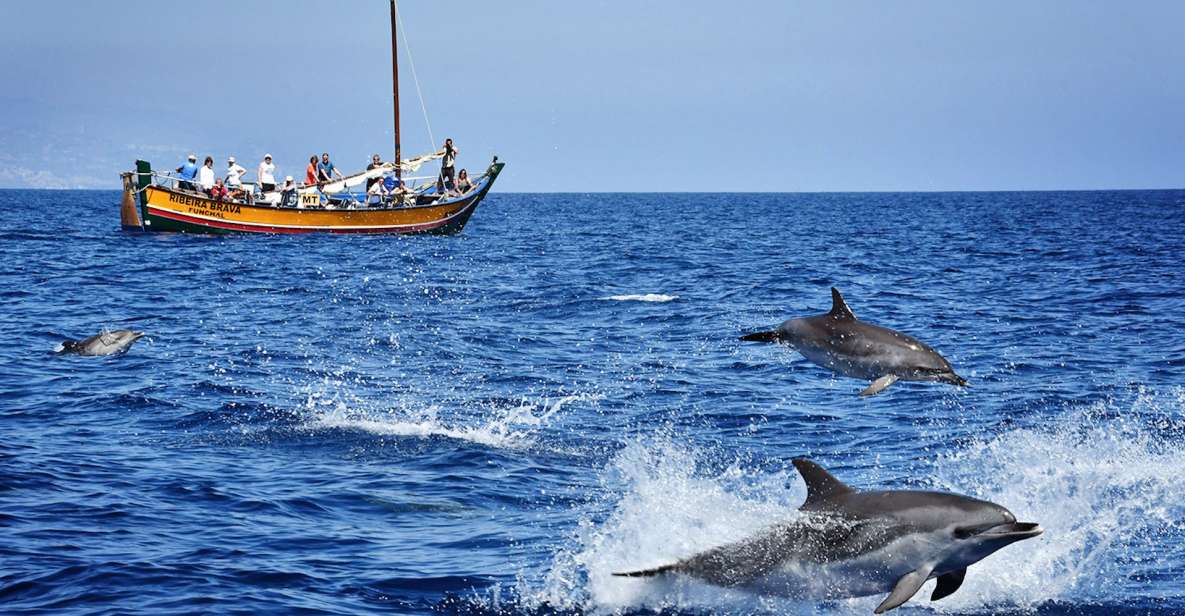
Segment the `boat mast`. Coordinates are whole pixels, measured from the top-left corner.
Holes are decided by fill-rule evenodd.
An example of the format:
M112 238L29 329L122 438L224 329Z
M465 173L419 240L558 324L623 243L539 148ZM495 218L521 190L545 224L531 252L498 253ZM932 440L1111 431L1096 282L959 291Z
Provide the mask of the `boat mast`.
M397 51L397 25L396 0L390 0L391 26L391 37L393 80L394 135L395 157L395 173L398 187L402 188L401 175L400 119L399 90Z

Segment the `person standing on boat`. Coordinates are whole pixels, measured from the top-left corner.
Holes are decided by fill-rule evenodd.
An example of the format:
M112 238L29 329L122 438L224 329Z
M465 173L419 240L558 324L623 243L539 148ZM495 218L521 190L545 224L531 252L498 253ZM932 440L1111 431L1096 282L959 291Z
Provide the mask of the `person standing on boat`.
M225 185L229 191L232 199L238 199L245 200L248 204L252 201L250 193L247 193L243 188L242 181L242 177L246 174L247 170L236 162L235 157L231 156L228 159L228 167Z
M207 156L204 160L202 167L198 170L198 185L201 190L209 194L215 183L215 175L213 167L214 161L211 156Z
M367 166L366 170L371 171L382 166L381 158L379 154L373 154L371 163ZM377 182L382 182L383 180L382 176L371 178L369 178L366 185L368 194L372 186Z
M261 191L266 192L271 192L275 190L275 181L274 177L275 167L270 154L265 154L263 160L259 165L257 173Z
M176 169L180 180L178 184L178 188L186 190L196 190L193 182L198 170L196 154L190 154L187 158L187 162Z
M242 184L241 179L247 170L237 163L234 156L228 157L228 166L225 184L230 189L242 189Z
M322 154L321 162L317 166L317 176L318 182L330 182L335 174L339 177L343 177L330 160L329 154L326 152Z
M317 159L316 155L310 156L309 164L306 168L306 178L304 184L307 187L317 184Z
M446 185L450 190L455 186L455 165L456 157L459 152L455 147L451 138L446 138L444 144L441 173L440 175L441 179L446 181Z

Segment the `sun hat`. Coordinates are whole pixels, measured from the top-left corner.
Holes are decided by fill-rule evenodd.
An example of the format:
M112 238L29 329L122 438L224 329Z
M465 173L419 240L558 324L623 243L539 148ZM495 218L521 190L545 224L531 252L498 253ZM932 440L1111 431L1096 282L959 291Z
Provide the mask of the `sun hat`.
M191 153L191 154L188 155L188 160L196 161L197 159L196 155Z
M230 163L232 163L236 162L234 156L230 156L228 159L229 164Z

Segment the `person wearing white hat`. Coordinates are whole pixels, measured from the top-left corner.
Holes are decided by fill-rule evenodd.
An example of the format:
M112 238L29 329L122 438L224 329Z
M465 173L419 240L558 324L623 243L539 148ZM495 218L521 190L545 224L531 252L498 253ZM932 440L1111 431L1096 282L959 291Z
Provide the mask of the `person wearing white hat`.
M275 166L272 161L270 153L264 155L263 161L259 165L257 173L261 191L266 192L271 192L275 190L275 180L274 178Z
M176 171L179 175L179 179L178 188L185 190L196 190L193 183L198 171L197 159L196 155L192 153L188 155L186 163L176 169Z
M281 189L280 207L297 207L297 196L296 187L292 176L286 176L285 181Z
M228 157L228 166L226 178L226 183L228 187L241 189L242 185L241 178L246 172L245 168L237 164L234 156Z

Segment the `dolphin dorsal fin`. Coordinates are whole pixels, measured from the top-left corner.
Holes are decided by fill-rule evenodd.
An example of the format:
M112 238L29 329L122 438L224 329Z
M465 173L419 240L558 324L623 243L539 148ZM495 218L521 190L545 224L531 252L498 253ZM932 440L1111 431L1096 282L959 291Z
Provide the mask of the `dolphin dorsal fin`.
M856 319L853 313L847 305L838 289L832 286L831 290L833 302L829 315L835 318L844 319Z
M822 501L841 494L849 493L856 491L833 476L821 466L806 458L795 458L793 462L807 486L807 497L800 509L806 509L818 504Z

